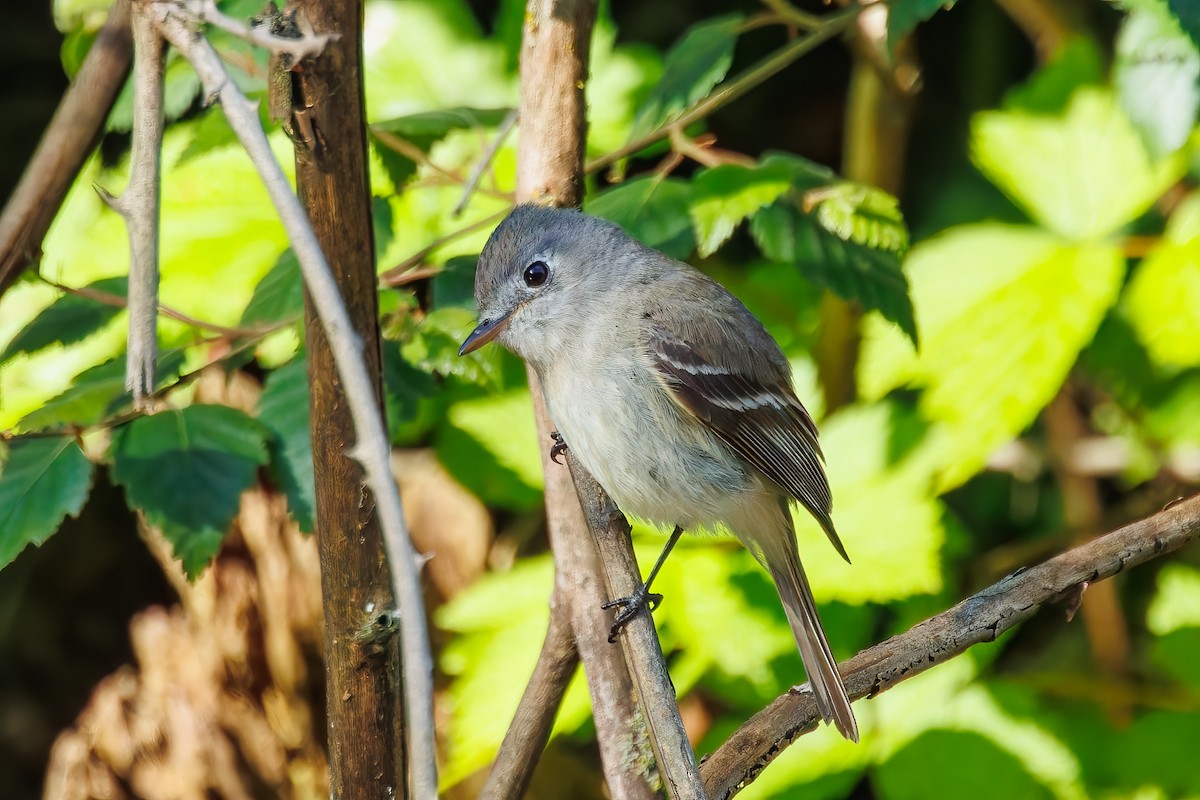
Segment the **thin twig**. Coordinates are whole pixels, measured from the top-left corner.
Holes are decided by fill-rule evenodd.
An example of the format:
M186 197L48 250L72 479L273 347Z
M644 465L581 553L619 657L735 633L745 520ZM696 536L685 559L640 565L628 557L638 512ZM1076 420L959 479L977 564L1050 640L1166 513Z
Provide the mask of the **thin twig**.
M144 3L135 1L132 14L134 57L133 117L130 176L125 192L117 199L98 186L99 196L124 219L130 242L130 264L128 290L129 322L125 387L132 393L135 410L146 410L155 382L154 372L157 356L157 301L159 281L158 247L161 200L161 151L164 126L163 97L165 43L159 35Z
M335 359L357 434L356 442L346 453L361 464L378 510L396 582L402 643L405 707L414 796L420 800L436 799L436 756L433 714L433 666L419 574L421 560L412 548L396 484L390 470L390 441L377 408L373 386L362 357L363 343L357 339L328 264L302 208L273 154L254 105L241 93L206 38L194 36L187 20L172 3L155 3L161 32L196 69L207 94L218 99L230 124L255 165L286 230Z
M500 125L491 144L470 174L465 184L462 196L451 212L451 217L456 218L464 211L472 195L475 191L484 173L492 163L504 142L516 125L518 118L518 113L516 109L511 109Z
M273 323L243 328L228 327L193 317L170 307L159 303L158 313L194 328L211 331L226 339L255 337L270 333L296 321L298 316ZM39 274L39 280L63 293L92 300L98 303L118 308L127 308L129 303L126 297L86 287L73 287L62 284Z
M18 185L0 215L0 297L25 267L38 259L44 238L79 171L101 133L106 119L129 71L132 49L130 0L116 0L77 74L62 99L33 156L26 167Z
M913 676L966 651L972 645L992 641L1045 606L1059 602L1076 600L1088 585L1181 548L1200 537L1200 495L1195 495L1150 517L1128 525L1031 568L1022 569L905 632L859 653L840 667L851 699L872 697ZM815 728L821 718L811 692L788 692L744 724L706 760L701 770L710 799L727 800L756 778L769 763L800 736Z
M805 36L789 43L728 83L719 87L682 114L642 137L591 161L586 166L586 172L591 173L602 169L622 159L635 154L668 135L672 127L683 129L709 115L719 108L740 97L818 46L847 29L861 11L861 7L855 7L821 18L821 24Z
M432 253L444 246L474 232L494 225L507 215L509 209L505 209L443 236L426 246L395 266L380 274L379 279L382 286L395 286L406 282L404 274L420 265Z
M567 604L556 589L550 601L550 620L546 636L532 675L496 757L486 783L479 796L483 800L519 800L525 794L537 763L550 735L555 717L569 682L579 663L579 654L574 642Z

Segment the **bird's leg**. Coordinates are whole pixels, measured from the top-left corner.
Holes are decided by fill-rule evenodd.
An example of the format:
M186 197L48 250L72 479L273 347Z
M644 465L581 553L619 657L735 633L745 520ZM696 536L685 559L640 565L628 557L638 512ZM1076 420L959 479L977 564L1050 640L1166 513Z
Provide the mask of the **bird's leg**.
M551 460L555 463L562 464L558 457L569 449L561 434L557 430L550 433L554 443L550 449L549 453Z
M610 630L608 641L612 643L625 625L632 620L635 615L645 607L650 613L655 610L663 599L662 595L649 592L652 583L682 534L683 528L676 526L664 548L643 584L631 596L614 599L603 604L602 609L619 608Z

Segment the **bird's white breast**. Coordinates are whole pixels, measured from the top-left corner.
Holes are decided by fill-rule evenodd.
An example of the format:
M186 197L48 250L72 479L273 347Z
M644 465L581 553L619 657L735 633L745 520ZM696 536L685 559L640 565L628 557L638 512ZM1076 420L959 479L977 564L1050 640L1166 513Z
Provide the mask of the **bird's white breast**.
M648 353L615 348L610 342L634 338L606 336L585 326L576 340L566 345L541 376L549 414L574 456L592 474L624 513L666 526L680 525L690 529L710 527L725 520L731 496L751 489L753 482L715 436L676 405L656 379Z

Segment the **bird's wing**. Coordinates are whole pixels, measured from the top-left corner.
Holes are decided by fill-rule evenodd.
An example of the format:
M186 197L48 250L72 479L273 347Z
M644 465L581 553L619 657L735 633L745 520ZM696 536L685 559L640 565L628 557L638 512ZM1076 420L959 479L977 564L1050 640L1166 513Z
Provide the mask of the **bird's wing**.
M643 313L650 357L667 394L686 412L701 422L748 464L766 476L803 505L817 519L842 557L850 561L831 521L832 498L823 467L816 426L792 389L789 366L780 348L753 315L722 287L699 273L672 278L683 283L678 292L670 292L671 303L647 308Z

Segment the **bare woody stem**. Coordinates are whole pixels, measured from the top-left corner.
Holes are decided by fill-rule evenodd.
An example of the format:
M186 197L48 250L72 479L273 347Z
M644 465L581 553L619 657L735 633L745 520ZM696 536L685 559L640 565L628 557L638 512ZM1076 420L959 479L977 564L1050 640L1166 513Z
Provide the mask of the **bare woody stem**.
M1022 569L905 632L863 651L840 667L851 699L872 697L983 642L991 642L1047 605L1064 602L1073 610L1087 586L1178 549L1200 537L1200 495L1196 495L1143 520L1128 525L1031 568ZM820 718L811 694L788 692L746 722L706 760L701 771L709 798L727 800L760 774L773 759L800 736L815 728Z
M436 799L436 757L433 717L433 667L419 574L420 560L411 545L396 484L390 469L390 441L378 408L374 386L363 360L363 342L357 337L322 249L281 167L275 159L253 104L240 92L206 38L196 36L191 25L195 23L173 3L155 3L156 21L162 34L193 65L208 95L218 99L230 124L252 160L281 219L300 264L307 289L320 318L354 422L356 440L347 455L361 464L387 539L401 551L388 554L396 578L402 648L406 723L412 763L412 796L422 800ZM365 609L368 613L383 614L390 609Z

